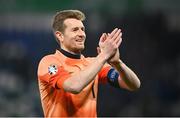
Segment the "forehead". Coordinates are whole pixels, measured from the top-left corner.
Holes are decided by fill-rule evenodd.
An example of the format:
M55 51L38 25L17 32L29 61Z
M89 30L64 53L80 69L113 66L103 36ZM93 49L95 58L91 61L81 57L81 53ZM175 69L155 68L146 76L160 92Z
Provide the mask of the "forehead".
M79 20L72 18L68 18L70 19L66 19L64 22L64 23L68 28L79 27L84 27L84 26L81 20Z

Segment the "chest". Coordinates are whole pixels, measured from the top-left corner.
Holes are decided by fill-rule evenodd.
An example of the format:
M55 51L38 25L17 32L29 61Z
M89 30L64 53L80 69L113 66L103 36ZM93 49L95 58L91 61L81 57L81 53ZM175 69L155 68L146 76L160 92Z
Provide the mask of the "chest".
M92 81L82 90L80 94L74 96L73 94L74 98L75 96L79 99L84 99L88 97L92 99L96 98L94 97L97 96L98 80L98 76L95 76L93 80L94 81ZM77 74L77 73L86 69L88 65L89 67L91 64L90 62L84 61L63 61L65 62L63 66L65 70L69 72L69 74L74 75L72 74Z
M72 60L74 61L70 60L65 60L63 64L64 69L70 73L71 74L78 72L85 69L88 65L89 65L91 64L86 61L82 60Z

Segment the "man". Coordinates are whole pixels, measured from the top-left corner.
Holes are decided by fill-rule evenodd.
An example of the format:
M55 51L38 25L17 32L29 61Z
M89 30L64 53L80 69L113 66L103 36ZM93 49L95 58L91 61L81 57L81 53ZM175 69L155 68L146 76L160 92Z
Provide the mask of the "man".
M140 86L140 82L138 78L135 73L124 64L119 58L119 51L118 49L121 43L122 39L122 33L120 29L116 28L110 33L106 34L104 32L100 39L98 51L99 53L96 57L92 58L86 58L80 53L84 48L84 44L86 37L85 28L82 22L85 18L84 14L78 10L65 10L57 13L54 18L53 23L53 29L55 37L61 48L57 50L55 54L47 55L40 61L38 69L38 75L39 87L41 98L42 105L45 117L54 117L52 116L61 117L81 117L85 116L90 117L97 117L96 108L97 101L98 83L110 83L112 86L124 88L132 91L138 89Z

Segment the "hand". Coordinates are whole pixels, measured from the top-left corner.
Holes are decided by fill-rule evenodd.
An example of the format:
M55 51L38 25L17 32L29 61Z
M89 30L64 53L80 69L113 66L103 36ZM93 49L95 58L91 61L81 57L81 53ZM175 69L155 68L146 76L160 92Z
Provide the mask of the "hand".
M114 65L118 63L119 63L120 56L119 49L118 47L116 51L116 53L112 56L113 57L109 59L108 62L109 63L112 65ZM119 47L122 41L122 32L120 32L120 42ZM109 33L108 35L110 35Z
M122 37L121 39L122 34L120 29L115 28L111 33L107 35L106 33L103 33L100 39L99 43L99 47L97 47L97 50L98 54L102 52L101 51L105 48L106 43L104 42L112 43L111 42L111 40L112 41L115 48L115 50L114 54L112 54L108 60L108 62L112 64L115 63L119 62L119 54L120 56L119 51L119 49L118 49L122 41ZM113 47L113 46L111 47L112 49ZM110 41L110 42L107 42L109 41Z
M119 63L120 53L119 54L119 50L118 48L116 52L108 61L108 63L112 65L117 65L115 64ZM97 50L98 54L102 52L101 51L100 47L97 47Z

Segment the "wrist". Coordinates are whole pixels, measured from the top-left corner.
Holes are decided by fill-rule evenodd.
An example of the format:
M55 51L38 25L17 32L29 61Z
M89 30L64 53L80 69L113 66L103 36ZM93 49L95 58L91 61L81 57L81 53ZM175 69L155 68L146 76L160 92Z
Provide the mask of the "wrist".
M123 66L123 62L119 59L119 61L112 63L110 63L110 65L118 70L118 71L121 70L122 66Z
M108 59L109 58L105 55L101 53L97 56L97 58L100 64L101 63L106 63Z
M123 63L120 59L116 61L111 62L113 61L108 61L109 64L113 66L119 65Z

